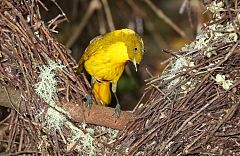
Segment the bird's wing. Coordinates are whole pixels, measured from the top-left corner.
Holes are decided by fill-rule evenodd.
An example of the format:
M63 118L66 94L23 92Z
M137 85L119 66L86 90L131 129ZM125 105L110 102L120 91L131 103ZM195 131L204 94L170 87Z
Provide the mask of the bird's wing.
M98 36L97 36L90 41L89 45L86 49L84 53L81 57L78 63L77 73L78 73L82 72L84 67L84 63L88 58L89 57L93 55L94 55L94 54L97 50L98 49L102 47L100 46L102 41L100 40L102 39L104 35L100 35Z
M78 74L83 71L84 63L84 62L83 55L79 61L77 71Z

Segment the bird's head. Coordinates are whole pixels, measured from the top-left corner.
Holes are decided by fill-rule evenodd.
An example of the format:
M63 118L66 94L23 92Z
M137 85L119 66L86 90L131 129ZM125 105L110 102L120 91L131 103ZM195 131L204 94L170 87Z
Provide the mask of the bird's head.
M134 65L137 72L138 66L141 63L144 52L145 52L144 45L142 38L132 30L128 29L125 31L129 31L128 34L127 40L128 54L129 59Z

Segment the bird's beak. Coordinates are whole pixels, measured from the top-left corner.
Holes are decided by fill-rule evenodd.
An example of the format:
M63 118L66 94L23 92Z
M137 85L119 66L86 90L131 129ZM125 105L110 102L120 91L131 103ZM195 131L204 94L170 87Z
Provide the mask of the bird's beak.
M137 73L138 67L137 66L136 59L134 57L133 63L135 67Z

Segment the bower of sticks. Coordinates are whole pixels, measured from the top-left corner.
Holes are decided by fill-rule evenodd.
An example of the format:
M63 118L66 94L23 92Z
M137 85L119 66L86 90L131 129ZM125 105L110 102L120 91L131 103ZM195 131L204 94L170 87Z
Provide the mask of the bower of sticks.
M240 155L240 112L239 108L240 94L240 30L240 17L239 13L240 7L240 1L204 1L205 5L212 14L212 19L202 27L202 33L198 35L196 39L178 51L163 50L172 55L166 68L162 75L153 76L145 80L146 86L145 91L133 112L122 112L121 116L117 121L112 115L115 109L98 106L94 104L90 109L84 106L90 85L84 74L77 75L75 71L77 66L76 62L71 56L70 50L56 40L53 34L60 20L67 20L64 13L47 23L41 20L39 9L40 6L46 9L43 3L37 0L15 1L1 0L0 6L0 105L6 107L6 118L0 122L0 155L163 155Z

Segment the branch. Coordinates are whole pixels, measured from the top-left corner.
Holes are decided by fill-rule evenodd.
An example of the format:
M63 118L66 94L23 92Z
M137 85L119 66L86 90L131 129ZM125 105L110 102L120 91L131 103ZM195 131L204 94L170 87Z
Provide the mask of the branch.
M109 127L114 129L123 130L129 121L133 121L134 117L133 113L124 111L122 111L120 116L117 120L114 113L116 111L112 108L100 106L95 104L89 109L84 106L81 105L77 106L76 104L69 102L65 100L61 100L62 107L68 112L70 113L71 117L71 119L75 122L85 122L91 124L102 126ZM21 96L19 91L15 89L12 88L0 87L0 105L2 106L11 108L17 110L17 111L26 112L22 105L18 105L20 104Z

